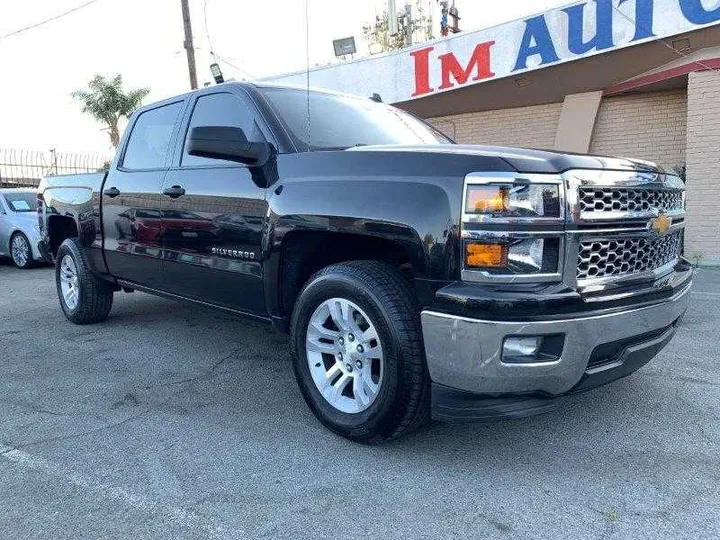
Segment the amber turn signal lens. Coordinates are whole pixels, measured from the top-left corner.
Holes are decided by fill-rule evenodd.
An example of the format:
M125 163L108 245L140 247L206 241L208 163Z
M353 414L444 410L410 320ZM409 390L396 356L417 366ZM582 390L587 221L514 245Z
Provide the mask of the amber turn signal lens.
M509 193L507 186L501 186L490 185L486 186L473 186L467 191L466 212L483 214L502 213L507 210Z
M471 243L466 245L466 263L468 267L503 268L507 266L508 254L508 250L507 246L494 244L487 244Z

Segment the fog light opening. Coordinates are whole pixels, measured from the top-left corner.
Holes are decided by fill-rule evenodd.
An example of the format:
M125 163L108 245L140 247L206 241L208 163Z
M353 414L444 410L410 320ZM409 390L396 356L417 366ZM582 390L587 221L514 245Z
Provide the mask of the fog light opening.
M526 337L511 337L506 339L503 348L503 359L510 357L523 357L536 358L540 351L543 338L540 336L534 336Z
M502 362L507 363L550 363L556 361L561 357L565 339L564 335L550 335L546 336L510 336L506 337L503 344L502 357Z

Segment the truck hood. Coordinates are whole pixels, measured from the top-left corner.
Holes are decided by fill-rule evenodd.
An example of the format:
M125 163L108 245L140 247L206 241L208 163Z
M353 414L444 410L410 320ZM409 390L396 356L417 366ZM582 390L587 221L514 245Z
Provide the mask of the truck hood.
M416 152L426 154L452 154L468 156L491 157L502 159L518 172L525 173L544 173L549 174L560 173L573 169L583 169L636 171L660 173L664 172L659 166L654 163L642 160L557 152L542 150L489 146L448 144L438 145L398 145L366 146L354 147L347 150L357 152Z

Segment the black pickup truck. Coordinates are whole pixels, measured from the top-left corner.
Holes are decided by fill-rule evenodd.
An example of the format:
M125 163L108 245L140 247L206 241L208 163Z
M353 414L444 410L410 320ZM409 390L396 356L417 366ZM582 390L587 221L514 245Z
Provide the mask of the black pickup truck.
M400 110L365 98L260 84L224 83L144 107L135 113L107 174L47 177L38 192L42 251L56 266L57 289L63 313L75 324L97 323L108 317L115 292L137 290L212 307L266 321L291 336L295 375L305 400L324 426L353 440L373 443L395 437L433 418L444 420L486 420L532 414L554 408L562 398L628 375L650 360L670 341L687 307L693 270L681 256L686 195L681 180L648 162L520 149L457 145L428 124Z

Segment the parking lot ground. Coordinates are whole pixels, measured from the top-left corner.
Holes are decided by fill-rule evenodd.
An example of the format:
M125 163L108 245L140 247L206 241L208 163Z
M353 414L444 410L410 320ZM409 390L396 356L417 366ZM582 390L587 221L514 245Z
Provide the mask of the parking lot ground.
M640 372L610 386L571 399L557 411L535 418L480 425L435 425L384 447L358 446L326 432L307 410L293 379L286 338L261 325L138 293L118 295L109 322L95 326L77 327L64 320L56 299L52 268L21 271L0 262L0 538L7 539L362 538L543 538L707 539L720 537L720 270L701 270L696 278L690 309L672 345Z

